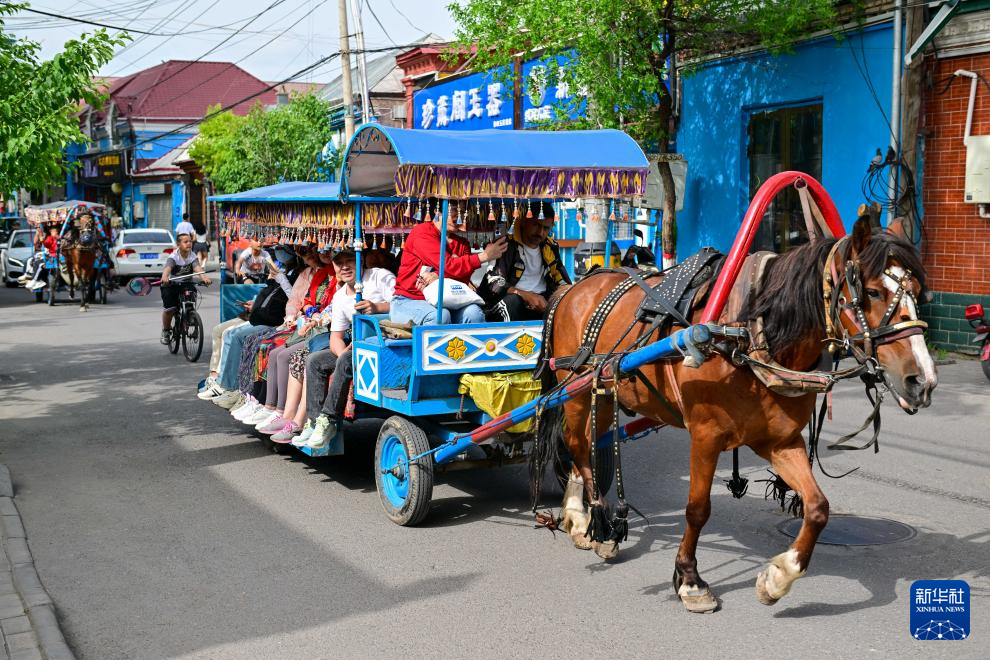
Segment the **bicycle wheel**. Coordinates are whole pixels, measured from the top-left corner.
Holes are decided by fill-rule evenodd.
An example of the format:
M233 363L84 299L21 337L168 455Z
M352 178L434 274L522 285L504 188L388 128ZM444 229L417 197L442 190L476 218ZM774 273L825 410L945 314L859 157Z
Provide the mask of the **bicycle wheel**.
M172 321L171 335L168 346L170 353L177 354L182 337L183 331L183 321L181 311L177 310Z
M201 355L203 348L203 324L201 318L195 310L189 310L186 317L185 331L182 336L183 351L187 360L191 362L196 362Z

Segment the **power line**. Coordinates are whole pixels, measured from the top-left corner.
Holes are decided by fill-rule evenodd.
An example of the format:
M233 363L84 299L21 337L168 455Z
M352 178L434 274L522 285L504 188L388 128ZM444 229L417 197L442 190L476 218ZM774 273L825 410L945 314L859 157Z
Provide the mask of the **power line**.
M162 106L219 77L241 62L247 59L268 46L278 39L313 13L321 6L327 2L327 0L321 0L293 23L280 33L246 55L231 63L212 76L203 80L192 87L159 103L156 107Z
M395 41L388 32L383 25L374 10L371 4L370 0L367 0L364 2L375 21L386 37L393 45L397 45Z
M137 141L132 145L115 149L84 154L87 157L125 152L144 144L154 142L165 137L181 133L186 129L202 123L215 116L262 95L284 84L313 71L325 64L340 57L340 51L321 58L313 63L297 71L288 77L279 81L268 84L260 90L207 114L203 118L191 121L176 128L143 140ZM388 52L396 49L396 47L385 47L376 49L350 50L351 54ZM398 46L398 48L408 49L416 47L422 44L413 43Z
M395 11L397 13L414 29L424 34L429 34L429 32L420 28L413 24L409 18L398 8L393 0L389 0L390 4Z
M228 36L218 44L210 49L204 54L180 67L175 71L159 80L155 80L152 84L136 91L129 91L128 96L136 96L175 77L193 65L200 62L207 56L214 52L237 35L245 28L266 13L285 2L287 0L276 0L260 12L256 14L243 26Z
M20 7L19 11L29 12L59 19L101 27L108 28L124 32L131 32L151 36L175 36L173 35L144 31L136 29L128 29L110 24L93 21L78 17L73 17L47 12L26 7ZM11 3L2 3L8 5Z

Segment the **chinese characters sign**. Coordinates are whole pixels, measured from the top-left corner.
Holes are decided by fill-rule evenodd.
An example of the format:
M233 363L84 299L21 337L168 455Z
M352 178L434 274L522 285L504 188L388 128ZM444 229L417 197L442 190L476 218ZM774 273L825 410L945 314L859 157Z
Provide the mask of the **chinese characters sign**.
M910 607L910 634L917 640L935 640L940 641L965 640L970 634L970 592L968 584L961 580L918 580L911 584L909 607Z
M484 74L474 74L453 80L437 83L414 93L414 128L430 130L444 129L461 130L472 130L488 128L512 128L512 106L511 89L507 89L504 83L492 80L492 76Z

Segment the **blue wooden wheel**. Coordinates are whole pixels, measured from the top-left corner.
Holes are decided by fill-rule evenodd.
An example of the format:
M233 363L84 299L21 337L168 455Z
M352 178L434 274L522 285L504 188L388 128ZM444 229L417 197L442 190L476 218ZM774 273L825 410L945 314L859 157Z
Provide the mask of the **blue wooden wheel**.
M395 416L388 419L381 429L376 446L375 461L376 484L385 513L394 522L401 525L415 525L427 515L432 497L433 475L433 455L420 456L431 448L424 432L410 421L401 417Z

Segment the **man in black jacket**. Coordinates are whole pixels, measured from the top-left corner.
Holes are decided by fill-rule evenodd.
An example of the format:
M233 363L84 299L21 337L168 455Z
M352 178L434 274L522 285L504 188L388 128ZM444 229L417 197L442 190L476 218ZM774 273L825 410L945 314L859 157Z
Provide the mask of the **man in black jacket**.
M549 298L560 285L571 283L560 259L559 248L550 235L555 221L554 207L548 202L538 202L524 207L524 216L516 221L506 251L486 274L479 289L479 293L486 302L486 316L490 321L529 320L542 319Z

